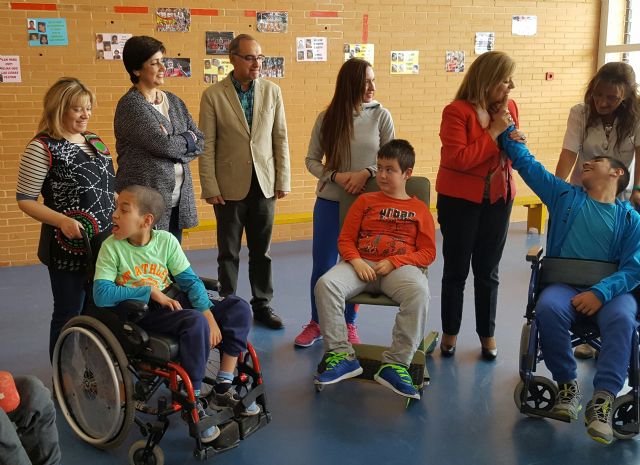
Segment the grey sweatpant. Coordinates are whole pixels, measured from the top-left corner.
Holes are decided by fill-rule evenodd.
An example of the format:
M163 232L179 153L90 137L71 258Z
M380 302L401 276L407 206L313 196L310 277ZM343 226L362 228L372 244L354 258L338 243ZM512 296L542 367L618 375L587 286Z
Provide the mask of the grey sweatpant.
M355 353L348 340L344 312L345 301L362 292L383 293L399 304L399 308L393 329L391 347L383 353L383 363L391 363L409 366L414 354L424 337L428 308L430 297L427 277L420 268L410 265L405 265L395 269L387 275L370 282L360 280L352 266L346 262L339 262L319 279L315 287L315 295L321 330L324 340L325 351ZM373 266L374 262L366 261Z
M0 465L56 465L60 464L61 454L58 441L58 432L56 426L56 411L49 391L40 380L33 376L15 376L14 380L20 397L20 404L15 411L11 412L7 415L4 411L0 410Z

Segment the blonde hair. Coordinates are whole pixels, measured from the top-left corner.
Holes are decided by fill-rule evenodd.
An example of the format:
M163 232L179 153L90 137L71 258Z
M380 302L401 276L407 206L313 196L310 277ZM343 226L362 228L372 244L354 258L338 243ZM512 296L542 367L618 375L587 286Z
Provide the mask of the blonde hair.
M96 101L95 94L77 79L70 77L62 77L56 83L52 85L44 96L43 105L43 112L38 127L38 133L43 132L56 139L62 139L64 131L62 122L64 115L74 105L90 103L93 107Z
M496 85L512 76L515 70L515 63L506 53L498 51L492 51L480 55L470 66L459 88L455 97L456 100L460 99L465 100L484 109L488 109L491 102L489 102L489 95Z

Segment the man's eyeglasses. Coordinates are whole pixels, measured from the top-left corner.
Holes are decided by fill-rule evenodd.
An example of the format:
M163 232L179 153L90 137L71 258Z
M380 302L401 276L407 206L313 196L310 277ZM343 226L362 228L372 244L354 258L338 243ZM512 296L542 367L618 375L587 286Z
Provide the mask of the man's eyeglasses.
M266 57L263 55L257 55L259 56L251 55L241 55L237 53L232 53L232 54L241 58L246 61L251 63L256 62L262 63L264 61Z

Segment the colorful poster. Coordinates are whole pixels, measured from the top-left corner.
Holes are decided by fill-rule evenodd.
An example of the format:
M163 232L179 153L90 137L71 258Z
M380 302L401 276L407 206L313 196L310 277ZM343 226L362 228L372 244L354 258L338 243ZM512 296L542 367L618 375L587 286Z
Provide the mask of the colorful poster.
M206 37L205 41L206 53L208 55L229 55L229 45L233 38L234 37L233 32L212 32L206 31Z
M212 84L220 81L227 77L228 74L233 70L233 66L230 62L228 57L219 57L221 58L204 59L204 82Z
M343 48L344 56L344 62L352 58L360 58L368 61L373 67L374 63L374 44L344 44Z
M19 83L21 82L20 56L6 56L0 55L0 83Z
M163 63L166 69L164 75L164 76L168 78L177 77L184 77L186 78L191 77L191 71L190 58L167 57L163 57Z
M516 15L518 16L512 16L512 35L527 36L532 36L536 34L537 30L537 16Z
M257 28L257 32L274 33L286 33L288 29L288 12L282 11L263 12L256 12Z
M285 61L284 57L265 57L260 72L260 77L265 78L271 77L274 78L285 78Z
M391 59L390 74L419 74L419 51L391 51Z
M327 61L327 37L298 37L296 40L297 45L296 50L297 61Z
M445 64L445 72L451 72L458 73L464 71L465 63L465 51L446 51Z
M125 42L133 35L131 34L117 33L104 33L96 33L96 59L101 60L122 60L122 54Z
M156 31L161 32L189 32L190 29L191 17L190 9L186 8L156 8Z
M495 44L495 32L476 32L475 37L475 54L479 55L489 51L494 50Z
M66 19L62 18L27 18L28 38L28 42L29 46L64 46L68 45L68 40Z

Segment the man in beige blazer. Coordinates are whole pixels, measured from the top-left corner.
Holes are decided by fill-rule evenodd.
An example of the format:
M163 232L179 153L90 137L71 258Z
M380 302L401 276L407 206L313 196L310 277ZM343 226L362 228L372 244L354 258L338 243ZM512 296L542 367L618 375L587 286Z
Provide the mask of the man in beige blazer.
M240 34L229 44L230 59L235 69L226 79L208 88L202 95L199 126L205 135L205 150L198 160L203 199L213 205L217 221L218 269L222 296L236 293L242 234L245 230L249 252L249 278L251 286L254 319L273 329L283 328L283 323L270 306L273 293L271 262L269 254L275 210L275 200L283 198L290 192L290 169L286 122L281 90L275 83L258 78L263 59L260 44L248 34Z

